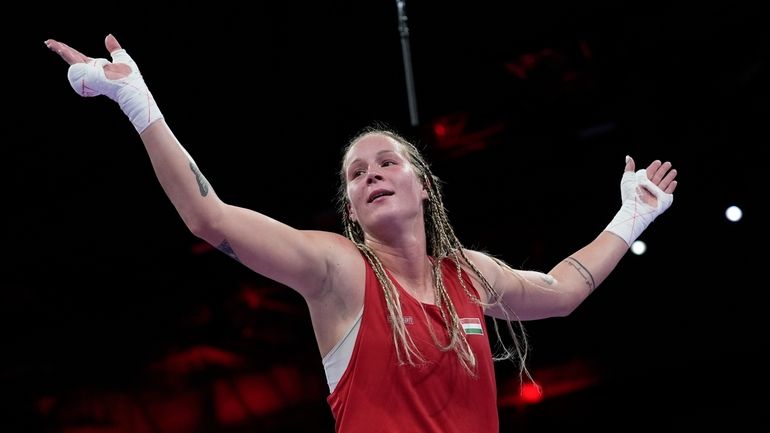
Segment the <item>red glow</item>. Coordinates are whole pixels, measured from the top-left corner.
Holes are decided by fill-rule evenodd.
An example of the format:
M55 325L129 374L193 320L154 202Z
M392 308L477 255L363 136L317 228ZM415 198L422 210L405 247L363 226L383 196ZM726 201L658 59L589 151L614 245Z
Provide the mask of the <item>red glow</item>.
M240 297L248 307L252 310L257 310L263 302L263 297L261 293L255 288L250 286L244 286L240 293Z
M144 396L145 409L158 431L173 433L186 433L196 431L201 423L203 412L203 404L202 395L195 391L187 391L177 390L171 394L166 395L160 394L153 394Z
M299 314L303 312L298 305L294 303L281 300L273 299L273 294L278 292L275 287L265 286L257 286L247 283L243 283L238 296L250 310L267 310L290 314Z
M434 132L438 138L439 136L440 138L445 136L447 131L445 125L440 122L436 122L435 124L434 122Z
M278 367L265 374L242 376L227 380L218 380L215 384L214 388L217 416L221 423L225 425L241 424L251 416L263 416L286 408L302 400L307 395L303 392L302 381L299 372L295 367Z
M529 404L541 402L543 398L543 393L541 388L537 384L531 383L527 383L522 386L521 393L521 397L524 402Z
M527 53L520 56L520 64L524 69L529 70L534 68L539 60L539 56L529 53Z
M433 129L435 136L435 146L440 150L445 152L453 157L457 157L486 148L488 139L502 132L504 128L503 124L499 123L479 128L476 127L471 130L469 126L470 121L468 112L458 112L442 116L433 121Z
M38 411L41 415L48 416L57 405L57 398L52 396L40 396L36 402L36 406Z
M216 366L232 368L244 364L244 359L236 354L216 347L204 345L198 345L187 349L183 351L169 355L163 359L151 365L150 370L182 375L188 374L192 372L199 371L211 366Z
M581 391L596 385L600 382L599 369L589 360L577 359L566 363L546 368L541 368L534 372L533 377L537 378L537 383L531 382L520 385L518 379L502 383L498 403L502 407L514 406L522 408L528 405L538 403L547 398L553 398Z
M210 251L214 250L214 247L208 243L204 241L199 241L201 242L197 242L191 246L191 252L196 255L198 255L206 253Z

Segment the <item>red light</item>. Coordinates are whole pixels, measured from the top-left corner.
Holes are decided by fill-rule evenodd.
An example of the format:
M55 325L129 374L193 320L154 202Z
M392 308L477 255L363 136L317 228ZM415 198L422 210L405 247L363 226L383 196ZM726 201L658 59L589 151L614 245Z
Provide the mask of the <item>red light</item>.
M446 128L443 123L437 122L435 123L434 124L434 133L435 133L437 137L444 137L446 134Z
M526 403L535 403L540 402L543 398L542 388L534 383L527 383L522 385L521 392L521 396L522 400Z

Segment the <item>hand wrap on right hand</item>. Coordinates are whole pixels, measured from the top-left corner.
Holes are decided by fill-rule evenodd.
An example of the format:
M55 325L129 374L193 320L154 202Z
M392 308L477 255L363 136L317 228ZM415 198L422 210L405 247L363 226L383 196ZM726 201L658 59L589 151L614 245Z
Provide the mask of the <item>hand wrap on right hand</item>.
M68 77L71 87L80 95L86 97L105 95L117 102L122 110L130 119L136 130L140 133L153 122L163 117L146 85L136 64L123 48L110 53L114 63L120 63L127 64L132 71L125 77L113 80L105 76L104 66L110 63L107 59L101 58L94 59L88 63L77 63L70 66L68 70Z

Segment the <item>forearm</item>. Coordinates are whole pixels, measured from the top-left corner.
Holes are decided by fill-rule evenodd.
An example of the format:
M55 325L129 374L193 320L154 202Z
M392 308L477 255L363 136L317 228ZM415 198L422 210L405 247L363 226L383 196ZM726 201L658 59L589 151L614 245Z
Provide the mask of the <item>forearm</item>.
M583 299L596 289L607 277L617 265L628 250L628 245L619 237L607 231L603 231L591 242L557 264L549 273L556 280L560 290L575 292Z
M189 229L194 233L199 233L203 227L210 225L217 219L222 208L222 204L188 152L181 145L163 119L154 122L142 131L140 135L150 159L154 171L164 191Z
M503 262L473 251L469 254L501 297L501 305L493 305L484 312L491 316L507 320L513 317L523 320L535 320L553 317L562 317L571 314L607 277L620 261L629 248L621 238L604 230L592 241L558 263L548 273L530 270L515 270ZM507 306L508 312L504 311L503 306ZM493 301L490 297L484 301Z
M496 266L485 266L484 274L492 276L492 283L497 295L502 296L502 302L522 320L533 320L557 316L566 316L575 310L611 273L637 238L655 218L669 207L673 200L673 192L677 186L676 173L669 162L663 163L657 160L650 164L647 169L636 171L633 159L627 157L624 173L621 179L621 207L606 228L591 242L553 267L547 274L534 271L516 271L505 265ZM501 318L508 318L508 314L500 308L495 307L487 309L487 314ZM479 262L485 263L484 256L479 254Z
M672 192L676 186L676 170L671 170L671 163L655 161L646 169L634 171L635 164L631 158L627 157L624 171L621 181L621 207L603 232L592 242L557 265L550 273L561 284L570 291L582 286L581 292L585 297L604 281L639 235L663 212L670 206L673 200Z
M534 320L552 317L562 317L571 314L607 277L624 255L628 247L622 239L611 233L604 230L590 243L564 259L551 269L547 274L535 271L515 271L521 279L519 285L509 283L502 286L503 302L512 308L521 320ZM489 314L502 318L507 317L492 309Z

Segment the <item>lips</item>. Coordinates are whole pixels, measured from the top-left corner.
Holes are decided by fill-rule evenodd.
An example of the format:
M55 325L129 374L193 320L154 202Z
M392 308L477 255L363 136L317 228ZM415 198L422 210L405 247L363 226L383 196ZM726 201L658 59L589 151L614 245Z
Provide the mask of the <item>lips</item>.
M368 198L367 203L371 203L375 200L381 197L386 196L390 196L394 194L394 192L393 191L383 190L375 190L370 194Z

